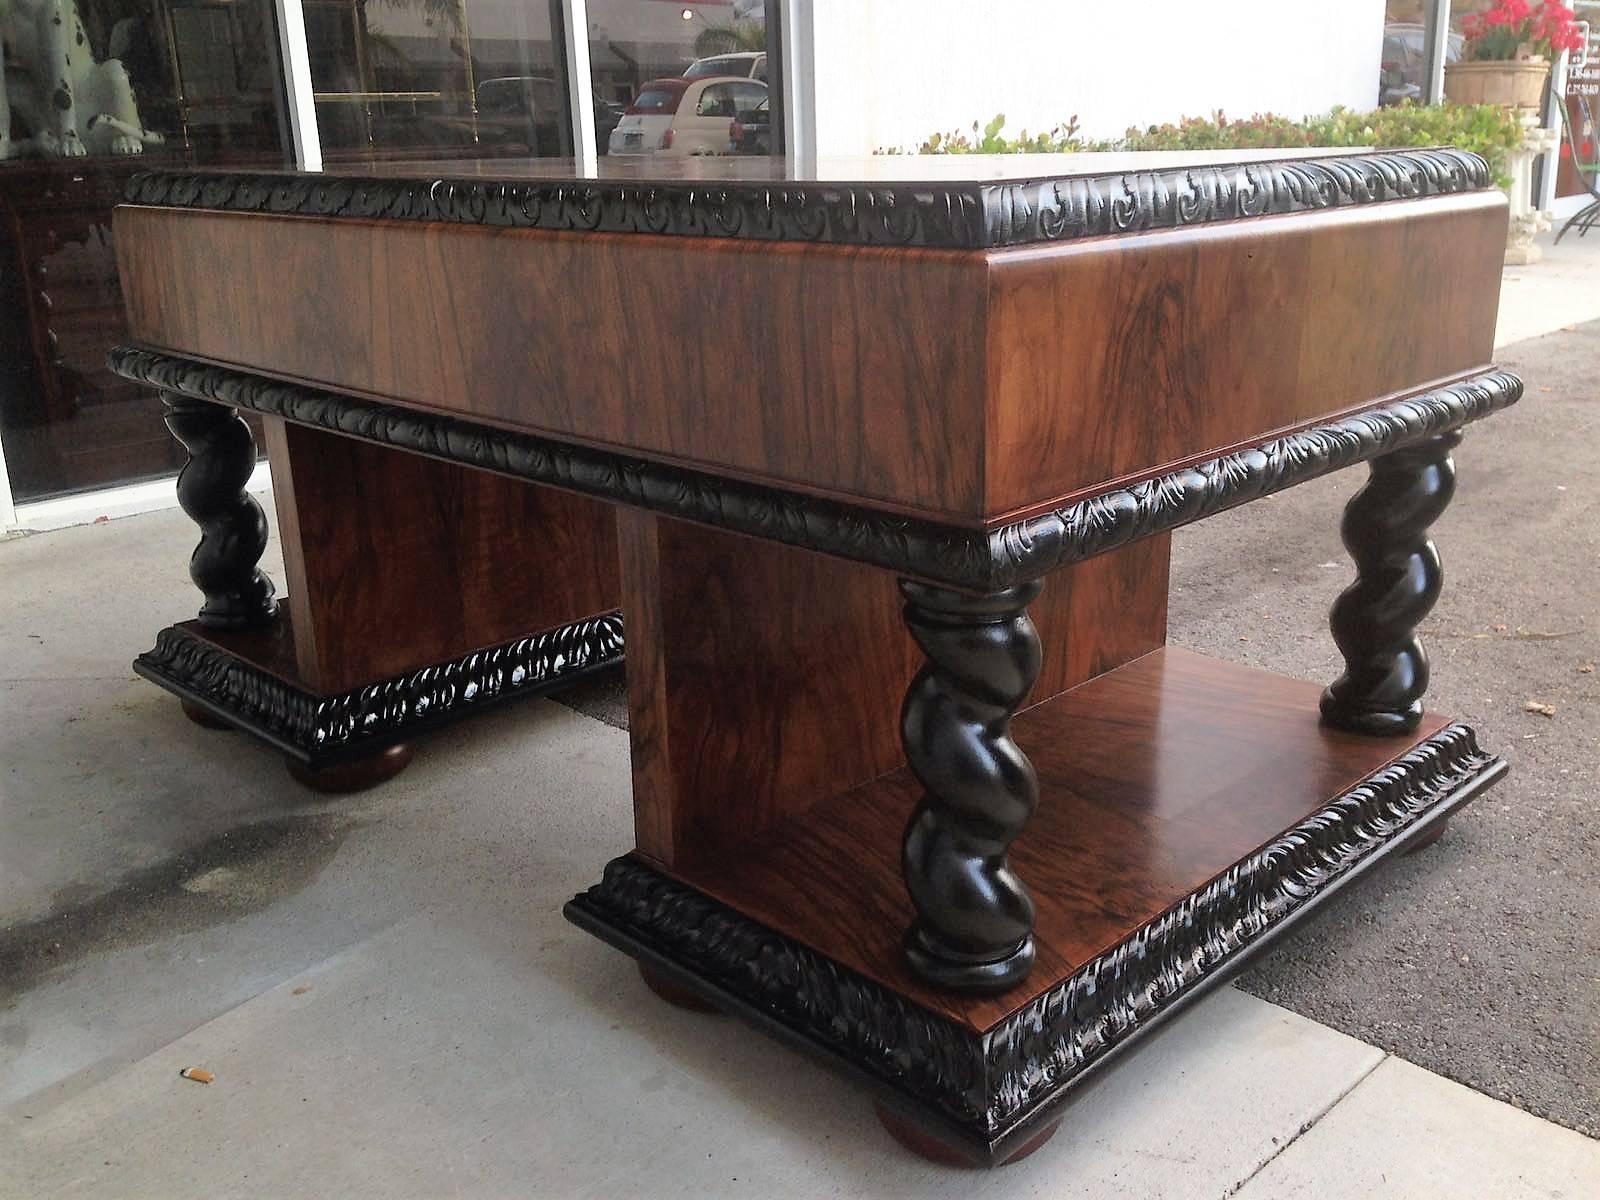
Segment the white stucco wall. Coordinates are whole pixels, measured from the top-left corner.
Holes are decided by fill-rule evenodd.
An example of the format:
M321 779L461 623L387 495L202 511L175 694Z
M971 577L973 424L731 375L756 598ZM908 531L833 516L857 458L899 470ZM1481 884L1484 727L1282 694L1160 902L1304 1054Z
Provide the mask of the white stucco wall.
M1128 127L1208 114L1219 107L1233 117L1269 110L1298 117L1334 106L1375 106L1385 6L1383 0L1251 0L1201 5L1189 0L871 0L814 0L817 149L822 156L865 153L888 146L914 147L933 131L965 127L1004 111L1008 130L1048 128L1076 113L1086 135L1116 137Z

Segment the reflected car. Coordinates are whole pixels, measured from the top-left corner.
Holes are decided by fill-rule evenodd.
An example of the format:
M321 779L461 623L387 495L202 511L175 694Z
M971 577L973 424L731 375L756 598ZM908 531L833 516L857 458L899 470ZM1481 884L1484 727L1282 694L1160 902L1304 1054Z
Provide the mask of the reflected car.
M769 97L764 99L747 115L733 119L729 127L729 153L746 155L767 156L772 153Z
M477 119L478 141L487 144L525 144L530 153L540 156L561 155L566 123L566 99L559 81L546 76L511 76L486 79L477 88ZM626 106L606 98L596 89L592 94L597 150L604 154L611 133L620 121Z
M1390 23L1385 26L1380 73L1380 105L1392 105L1407 100L1422 103L1426 71L1426 26L1413 23ZM1453 63L1460 60L1464 42L1463 36L1457 33L1449 33L1446 47L1446 63Z
M710 77L702 79L677 77L652 80L642 87L610 136L608 152L611 156L640 155L674 156L721 155L729 153L730 123L747 115L753 118L756 110L767 98L767 85L744 77Z
M764 83L768 81L767 54L763 52L734 52L696 59L683 73L683 78L730 77L740 77L757 80Z
M530 153L539 156L560 155L564 107L560 84L554 78L534 76L510 76L481 81L476 92L477 124L480 141L490 144L525 144Z

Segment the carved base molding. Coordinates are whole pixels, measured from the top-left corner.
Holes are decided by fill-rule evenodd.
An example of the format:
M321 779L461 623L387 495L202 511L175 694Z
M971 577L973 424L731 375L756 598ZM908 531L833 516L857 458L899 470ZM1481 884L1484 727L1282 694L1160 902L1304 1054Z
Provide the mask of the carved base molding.
M524 637L342 693L321 696L255 664L182 625L162 630L153 649L135 659L133 670L187 702L270 743L314 770L354 761L453 721L518 698L539 695L622 662L624 648L622 614L612 612Z
M1407 849L1505 772L1504 762L1480 749L1469 727L1453 724L1439 731L1062 980L1051 983L981 1033L957 1024L630 856L610 862L600 883L575 897L564 910L570 921L637 958L653 971L869 1085L883 1105L977 1163L1002 1164L1041 1132L1074 1094L1144 1036L1225 979L1391 853Z

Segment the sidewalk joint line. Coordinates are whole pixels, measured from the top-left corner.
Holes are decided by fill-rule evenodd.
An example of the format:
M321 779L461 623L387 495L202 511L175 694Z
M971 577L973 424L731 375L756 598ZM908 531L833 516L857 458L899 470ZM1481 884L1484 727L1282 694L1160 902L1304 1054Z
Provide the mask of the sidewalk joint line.
M1380 1050L1380 1056L1370 1067L1310 1118L1301 1124L1299 1128L1243 1179L1227 1188L1221 1195L1220 1200L1225 1200L1237 1194L1268 1166L1297 1142L1355 1090L1392 1055Z

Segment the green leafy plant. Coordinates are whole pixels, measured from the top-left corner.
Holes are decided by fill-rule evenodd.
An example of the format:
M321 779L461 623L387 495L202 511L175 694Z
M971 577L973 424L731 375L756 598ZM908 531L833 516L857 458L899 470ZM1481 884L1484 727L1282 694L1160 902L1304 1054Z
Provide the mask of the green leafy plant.
M1234 121L1219 111L1208 117L1127 130L1121 140L1094 142L1079 137L1077 117L1043 134L1005 137L1003 114L982 126L974 122L971 133L934 134L921 145L920 153L1060 153L1093 150L1211 150L1319 147L1420 147L1450 145L1482 155L1500 185L1508 184L1507 155L1522 141L1523 131L1517 112L1497 105L1452 105L1421 106L1405 104L1359 112L1338 107L1322 115L1297 120L1276 114L1258 114Z
M998 114L985 125L973 122L970 132L954 131L933 134L919 146L918 153L927 154L1065 153L1082 151L1090 147L1078 135L1079 126L1076 115L1069 117L1067 121L1041 133L1029 134L1025 129L1015 137L1004 136L1005 114Z
M1507 155L1522 142L1523 130L1517 112L1498 105L1444 105L1424 106L1405 104L1358 112L1339 107L1321 115L1296 121L1273 114L1260 114L1234 122L1219 111L1210 118L1189 118L1178 124L1128 130L1118 146L1128 150L1207 149L1261 149L1283 147L1422 147L1448 145L1475 152L1486 160L1498 184L1508 184Z

